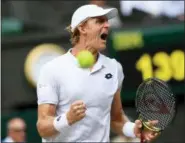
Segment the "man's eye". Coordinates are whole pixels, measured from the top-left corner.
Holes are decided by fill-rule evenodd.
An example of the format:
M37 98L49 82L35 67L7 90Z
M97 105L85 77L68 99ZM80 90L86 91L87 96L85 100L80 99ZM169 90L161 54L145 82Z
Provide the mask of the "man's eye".
M99 20L96 20L96 23L99 23Z
M103 23L105 21L103 19L99 19L95 22L99 23Z

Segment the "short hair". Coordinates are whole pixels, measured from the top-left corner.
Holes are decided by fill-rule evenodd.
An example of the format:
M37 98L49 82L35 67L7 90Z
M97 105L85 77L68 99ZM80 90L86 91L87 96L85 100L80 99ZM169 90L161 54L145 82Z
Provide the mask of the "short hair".
M66 29L70 34L70 41L73 46L78 43L80 35L80 33L78 29L79 28L75 28L73 32L72 31L71 25L70 25L66 27Z
M15 118L10 118L12 119L8 120L7 125L7 131L15 127L15 122L17 122L17 121L22 123L25 124L26 127L26 124L24 120L22 118L18 117L13 117Z
M87 23L87 21L91 18L88 18L83 21L72 31L72 29L71 25L67 26L66 29L70 34L70 41L73 46L77 44L79 42L80 36L80 32L78 28L79 26Z

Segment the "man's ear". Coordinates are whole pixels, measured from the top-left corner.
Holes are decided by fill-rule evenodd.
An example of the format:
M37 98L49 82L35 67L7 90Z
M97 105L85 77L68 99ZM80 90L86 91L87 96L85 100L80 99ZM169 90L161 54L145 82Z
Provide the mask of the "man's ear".
M86 25L84 24L82 24L78 26L78 29L80 33L85 34L86 34Z

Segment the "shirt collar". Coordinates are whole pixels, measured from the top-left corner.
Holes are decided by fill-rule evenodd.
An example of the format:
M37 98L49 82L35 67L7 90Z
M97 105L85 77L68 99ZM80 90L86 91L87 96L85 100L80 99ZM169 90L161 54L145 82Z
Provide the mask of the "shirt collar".
M103 60L103 56L100 52L98 55L98 59L94 66L92 70L92 74L94 72L96 72L100 70L105 67L105 65Z
M72 63L76 65L77 66L79 66L77 59L71 52L72 48L70 48L67 53L72 61Z

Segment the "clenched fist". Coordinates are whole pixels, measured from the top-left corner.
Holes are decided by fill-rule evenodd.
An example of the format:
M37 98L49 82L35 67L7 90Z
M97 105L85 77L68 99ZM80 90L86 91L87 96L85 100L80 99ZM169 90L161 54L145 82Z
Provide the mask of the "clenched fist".
M71 125L85 117L86 106L85 105L82 100L78 100L74 102L73 102L70 107L69 111L67 112L67 116L68 124Z

